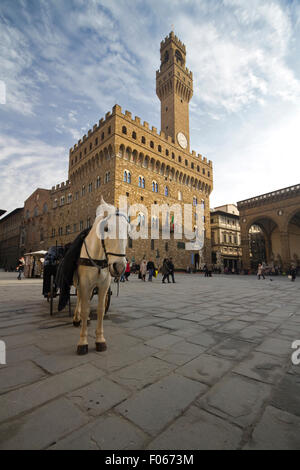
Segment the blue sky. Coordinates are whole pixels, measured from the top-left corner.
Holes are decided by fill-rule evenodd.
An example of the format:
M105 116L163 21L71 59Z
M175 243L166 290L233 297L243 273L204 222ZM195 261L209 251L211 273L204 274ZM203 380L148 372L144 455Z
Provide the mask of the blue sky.
M194 75L194 95L190 104L190 125L191 147L214 162L214 190L211 197L211 207L240 200L300 182L300 0L33 0L0 0L0 208L12 210L23 205L23 201L38 187L49 187L67 179L68 150L116 103L160 129L160 103L155 93L155 72L159 67L159 42L172 30L187 46L187 65ZM6 88L6 103L2 98Z

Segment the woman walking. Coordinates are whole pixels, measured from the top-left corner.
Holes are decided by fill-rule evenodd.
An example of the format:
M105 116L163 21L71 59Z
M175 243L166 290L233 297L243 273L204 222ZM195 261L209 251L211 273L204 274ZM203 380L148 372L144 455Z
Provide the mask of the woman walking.
M165 279L167 279L168 283L170 283L169 277L170 271L168 261L168 259L164 259L163 261L163 265L161 270L163 277L162 279L162 283L165 283Z
M141 279L145 282L146 275L147 271L147 261L144 259L141 264L140 269Z
M258 270L257 274L259 281L260 279L260 278L262 275L263 279L265 279L264 272L262 264L259 264L258 266Z

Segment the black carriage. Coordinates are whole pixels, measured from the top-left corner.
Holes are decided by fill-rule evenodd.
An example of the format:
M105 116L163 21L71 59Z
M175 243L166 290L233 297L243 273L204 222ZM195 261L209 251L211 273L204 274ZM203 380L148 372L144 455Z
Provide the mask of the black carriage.
M56 276L58 268L60 262L63 258L68 248L69 247L57 246L51 246L45 256L44 262L43 277L43 289L42 293L49 303L50 311L50 315L53 316L54 306L54 298L59 297L59 289L56 283ZM105 316L109 310L111 298L112 293L111 288L109 288L106 296L105 303ZM68 304L69 312L69 316L73 315L72 314L71 309L71 302L70 300L72 296L77 296L77 292L75 288L75 292L70 292L70 298ZM93 296L98 294L98 289L94 288L91 298L92 301Z

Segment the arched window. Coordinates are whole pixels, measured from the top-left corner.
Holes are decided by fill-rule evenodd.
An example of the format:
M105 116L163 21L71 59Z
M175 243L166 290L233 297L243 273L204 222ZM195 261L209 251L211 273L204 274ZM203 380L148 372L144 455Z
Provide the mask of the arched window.
M161 152L162 150L161 145L158 145L158 151Z
M168 186L165 186L164 194L165 196L169 196L169 191Z
M99 188L101 183L101 179L99 175L96 180L96 188Z
M142 136L141 141L143 144L146 144L146 140L144 136Z
M136 133L134 130L132 133L132 138L135 139L137 138Z
M131 181L131 173L127 170L124 171L123 181L129 183L130 185Z
M197 206L197 198L195 195L193 198L193 206Z
M43 208L43 213L47 213L48 209L47 203L44 203Z
M56 208L58 205L58 200L56 199L55 198L53 207Z
M154 142L152 141L150 141L150 147L153 148L154 148Z
M142 187L144 190L145 186L145 178L142 178Z
M123 134L127 134L127 130L126 126L123 126L122 128L122 132Z
M60 199L60 204L61 206L65 204L65 198L63 195Z
M158 183L155 181L153 181L152 184L152 192L156 192L157 194L158 190Z
M72 194L70 194L72 193L68 194L67 200L69 204L70 203L72 202Z

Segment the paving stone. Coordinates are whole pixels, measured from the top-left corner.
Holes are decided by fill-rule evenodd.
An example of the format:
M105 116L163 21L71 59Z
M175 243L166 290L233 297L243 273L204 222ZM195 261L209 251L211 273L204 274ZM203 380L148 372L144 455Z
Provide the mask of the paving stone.
M205 331L197 334L193 336L188 337L187 341L191 343L197 344L204 347L204 348L208 348L222 342L224 338L224 336L220 334L218 334L214 332L209 331Z
M133 330L131 330L130 334L134 336L136 336L146 340L149 339L155 338L158 336L166 334L166 330L165 328L161 328L157 326L151 326L153 325L145 327L144 327Z
M217 450L221 449L224 450L235 449L238 447L242 437L242 432L238 427L234 426L223 420L193 406L173 423L163 432L154 439L147 448L147 450L163 450L167 449L174 450Z
M23 345L22 347L13 349L9 348L7 349L6 360L8 366L14 365L19 363L22 361L32 360L42 354L41 350L37 347L33 345Z
M0 449L11 450L29 450L42 449L47 447L52 443L62 437L66 434L86 424L88 420L80 410L73 405L65 398L61 398L39 408L31 413L23 416L10 422L0 426Z
M41 405L59 396L81 387L86 384L94 381L103 375L103 372L90 364L87 364L54 376L50 377L44 379L16 390L9 392L4 395L0 396L0 419L3 421Z
M41 353L39 356L34 358L33 361L39 366L51 374L55 374L63 372L77 367L84 364L97 360L98 353L90 351L92 345L88 345L90 350L88 355L81 356L76 354L69 348L50 354Z
M136 346L132 347L125 350L115 351L109 351L109 348L107 351L99 353L97 358L90 363L103 370L110 372L114 371L135 363L144 358L156 354L157 349L148 346L143 344L139 344Z
M172 345L181 341L181 338L173 334L164 334L154 338L146 341L145 344L152 347L160 349L165 349Z
M216 355L222 357L226 357L224 358L239 360L246 356L255 347L254 343L243 341L233 338L228 338L214 347L209 350L210 354Z
M139 429L134 425L122 417L109 414L100 417L94 422L83 427L79 430L74 432L69 436L49 448L52 450L117 450L134 450L143 448L144 444L149 438Z
M206 348L201 346L189 343L185 341L181 341L171 346L167 349L159 351L154 353L153 356L168 362L172 364L183 365L204 352Z
M17 387L18 386L22 386L36 381L47 375L43 370L28 360L12 366L10 365L0 368L0 394L2 394Z
M72 402L80 407L80 409L89 415L94 416L98 416L110 409L128 397L129 392L119 385L104 377L103 377L98 380L88 385L70 393L67 396Z
M213 384L225 374L233 367L233 363L225 359L212 356L204 353L195 359L189 362L183 366L176 369L176 374L181 374L192 379L197 380L201 382L209 385Z
M271 386L267 384L248 379L248 378L232 374L224 378L215 385L204 398L197 401L197 405L202 408L225 419L229 419L231 422L243 427L251 425L255 420L261 411L266 401L270 398Z
M286 374L281 381L274 390L271 401L271 405L282 410L292 414L300 416L300 375L294 376L290 374Z
M258 351L276 356L287 357L292 354L290 353L292 352L291 345L291 341L286 339L280 339L271 337L264 340L260 345L255 347L255 350Z
M265 411L261 419L255 428L253 432L251 440L244 447L244 449L261 450L300 450L300 418L281 410L279 410L271 406L268 406Z
M262 339L268 334L269 330L269 328L259 325L250 325L252 326L248 326L240 331L237 332L234 336L239 339L251 342L257 343L261 343Z
M277 357L254 351L249 354L249 357L245 358L239 365L233 368L233 372L237 373L244 376L260 381L267 383L273 384L277 383L279 379L283 376L284 372L284 366L286 363L285 359Z
M171 375L138 392L133 396L117 407L116 410L149 434L154 435L159 432L183 412L195 399L199 395L204 393L208 388L204 385L183 377L176 375Z
M154 357L149 357L132 365L124 368L114 373L109 376L110 379L133 390L138 390L143 388L155 382L161 378L167 375L175 369L176 365L170 364Z

